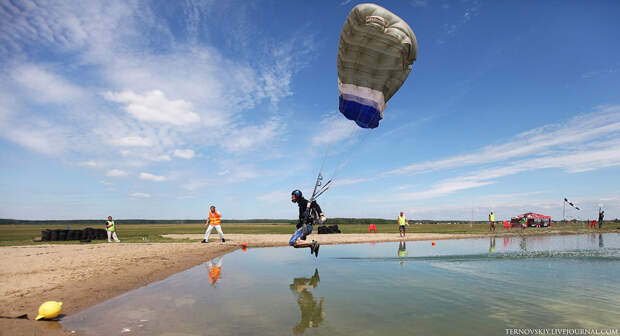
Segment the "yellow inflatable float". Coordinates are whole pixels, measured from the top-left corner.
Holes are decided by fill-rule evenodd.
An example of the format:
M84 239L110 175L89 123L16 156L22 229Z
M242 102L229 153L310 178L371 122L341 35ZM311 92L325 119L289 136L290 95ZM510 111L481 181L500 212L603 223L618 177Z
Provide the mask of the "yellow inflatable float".
M47 301L40 306L38 311L38 315L35 320L46 319L53 319L57 317L61 313L62 307L62 302L51 301Z

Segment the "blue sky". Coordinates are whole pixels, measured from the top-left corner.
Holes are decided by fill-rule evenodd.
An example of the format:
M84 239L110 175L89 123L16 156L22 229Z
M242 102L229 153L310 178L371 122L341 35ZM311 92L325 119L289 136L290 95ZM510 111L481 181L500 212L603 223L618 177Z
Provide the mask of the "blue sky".
M205 218L209 204L216 204L225 218L295 218L296 206L290 202L290 191L298 187L308 194L324 157L328 178L340 163L346 163L336 176L336 183L319 201L328 217L394 217L403 209L411 219L484 219L492 209L501 220L530 210L561 218L564 196L581 206L582 211L567 209L567 218L593 219L602 204L608 218L620 217L620 21L620 4L616 1L377 1L409 23L418 38L419 56L407 81L387 105L380 127L371 131L360 129L338 113L336 54L340 30L355 1L86 1L80 2L0 1L0 218L41 219L100 218Z

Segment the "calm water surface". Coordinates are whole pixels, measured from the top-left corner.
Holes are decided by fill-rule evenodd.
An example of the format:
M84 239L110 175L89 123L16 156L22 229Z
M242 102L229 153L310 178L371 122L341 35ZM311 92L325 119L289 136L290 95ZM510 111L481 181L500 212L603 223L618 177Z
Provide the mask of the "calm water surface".
M505 335L505 328L590 328L607 329L620 327L620 233L535 237L490 238L437 241L434 248L430 241L322 246L318 260L310 256L308 249L295 249L287 247L240 250L128 293L63 319L63 327L89 335L252 335L314 334L321 335L451 334L458 335Z

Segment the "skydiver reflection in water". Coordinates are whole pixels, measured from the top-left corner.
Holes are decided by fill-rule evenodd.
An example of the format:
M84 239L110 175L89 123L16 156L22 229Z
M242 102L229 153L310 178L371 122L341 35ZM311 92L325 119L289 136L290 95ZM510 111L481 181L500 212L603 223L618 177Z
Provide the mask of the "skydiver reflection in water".
M524 252L528 251L527 250L526 238L523 235L521 238L520 245L520 249Z
M312 288L316 288L320 281L318 269L315 269L314 275L310 278L294 278L293 282L290 286L290 289L298 296L297 300L301 313L301 321L292 329L295 335L304 333L307 328L317 328L324 318L323 305L324 298L320 298L318 303L314 298L310 290Z
M222 266L223 256L219 257L217 257L207 262L207 269L209 272L209 283L213 286L215 287L216 282L220 279L221 279L221 272Z

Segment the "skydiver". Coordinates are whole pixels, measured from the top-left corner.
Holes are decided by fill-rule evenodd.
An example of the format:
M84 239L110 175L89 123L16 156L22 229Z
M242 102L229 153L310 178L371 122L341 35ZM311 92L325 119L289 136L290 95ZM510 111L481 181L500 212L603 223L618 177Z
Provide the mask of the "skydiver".
M310 202L304 198L300 190L297 189L291 192L291 201L298 204L299 210L299 218L298 223L296 226L297 229L290 239L289 244L296 248L303 248L310 247L311 253L318 257L319 247L320 247L319 243L313 240L311 243L305 242L307 235L311 234L313 227L312 225L316 216L312 216L318 214L320 223L324 223L326 219L320 207L316 201Z

